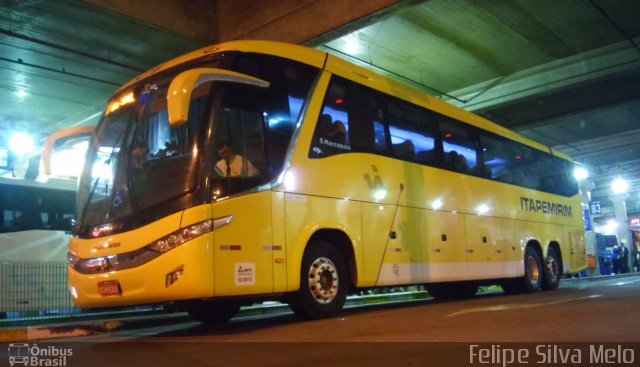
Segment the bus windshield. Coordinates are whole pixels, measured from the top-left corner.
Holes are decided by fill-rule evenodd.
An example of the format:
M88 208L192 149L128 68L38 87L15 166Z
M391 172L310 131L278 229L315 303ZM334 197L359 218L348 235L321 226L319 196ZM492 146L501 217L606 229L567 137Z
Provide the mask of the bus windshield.
M193 92L190 110L190 121L179 128L170 127L167 116L166 95L170 78L146 85L142 91L126 91L112 100L97 130L96 135L87 155L87 160L80 181L78 199L79 227L86 228L122 220L189 192L195 185L195 166L198 148L197 141L211 84L202 85ZM92 233L97 237L101 233Z
M88 152L78 191L76 235L97 237L138 227L159 217L185 209L198 203L210 202L263 187L277 179L282 171L288 147L317 72L314 68L281 58L256 54L228 53L216 60L180 66L171 73L160 74L116 95L109 103ZM222 68L270 82L267 88L228 82L204 82L193 90L189 104L188 121L178 127L169 125L167 106L167 91L171 82L181 71L203 66L209 68Z

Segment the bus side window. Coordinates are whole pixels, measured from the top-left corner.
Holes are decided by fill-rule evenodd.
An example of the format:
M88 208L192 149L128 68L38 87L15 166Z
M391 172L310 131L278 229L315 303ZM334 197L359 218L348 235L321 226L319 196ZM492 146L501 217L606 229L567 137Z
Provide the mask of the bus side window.
M434 125L428 123L425 111L393 98L389 98L387 108L389 116L389 128L393 152L395 156L404 160L415 161L419 163L430 165L434 165L436 157L435 152L435 140Z
M455 123L448 118L442 117L440 121L440 133L443 145L445 160L445 168L454 171L462 173L471 173L475 172L478 165L477 151L478 143L474 137L471 128L459 123Z
M350 139L349 141L350 121L351 117L348 110L351 101L347 98L346 81L337 77L333 77L324 100L322 111L317 121L313 141L309 155L310 158L318 158L351 151Z
M395 156L400 158L404 160L415 161L415 146L411 140L405 140L404 142L392 145L393 151Z
M365 88L354 83L348 83L348 97L354 99L350 105L350 123L349 139L354 150L382 154L388 154L387 140L388 141L385 125L385 119L382 94Z

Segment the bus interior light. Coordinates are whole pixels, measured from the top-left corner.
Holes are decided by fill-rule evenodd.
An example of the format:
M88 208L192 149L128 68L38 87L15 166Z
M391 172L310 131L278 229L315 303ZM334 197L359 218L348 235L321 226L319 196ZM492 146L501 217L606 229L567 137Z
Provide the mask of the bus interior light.
M122 224L108 223L100 225L94 227L91 232L91 236L95 238L101 237L109 235L122 228Z

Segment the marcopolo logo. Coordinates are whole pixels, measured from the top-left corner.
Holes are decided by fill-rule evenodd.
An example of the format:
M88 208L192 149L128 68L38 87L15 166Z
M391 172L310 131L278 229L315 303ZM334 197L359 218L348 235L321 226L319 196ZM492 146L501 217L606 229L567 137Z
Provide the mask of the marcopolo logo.
M9 358L9 362L10 366L55 366L66 366L68 357L72 356L73 353L71 348L62 348L55 346L40 347L36 344L31 345L27 343L13 343L8 346Z

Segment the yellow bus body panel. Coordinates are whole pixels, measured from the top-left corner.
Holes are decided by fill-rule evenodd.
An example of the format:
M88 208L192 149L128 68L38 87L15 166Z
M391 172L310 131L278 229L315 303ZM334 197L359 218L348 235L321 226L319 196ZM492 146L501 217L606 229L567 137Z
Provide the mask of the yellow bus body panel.
M274 266L284 267L284 264L274 264L274 257L283 256L284 248L274 249L272 231L272 194L269 190L242 196L234 197L217 202L213 207L215 218L233 216L232 221L227 225L215 231L214 266L215 296L233 296L251 294L271 294L273 290L273 270Z

